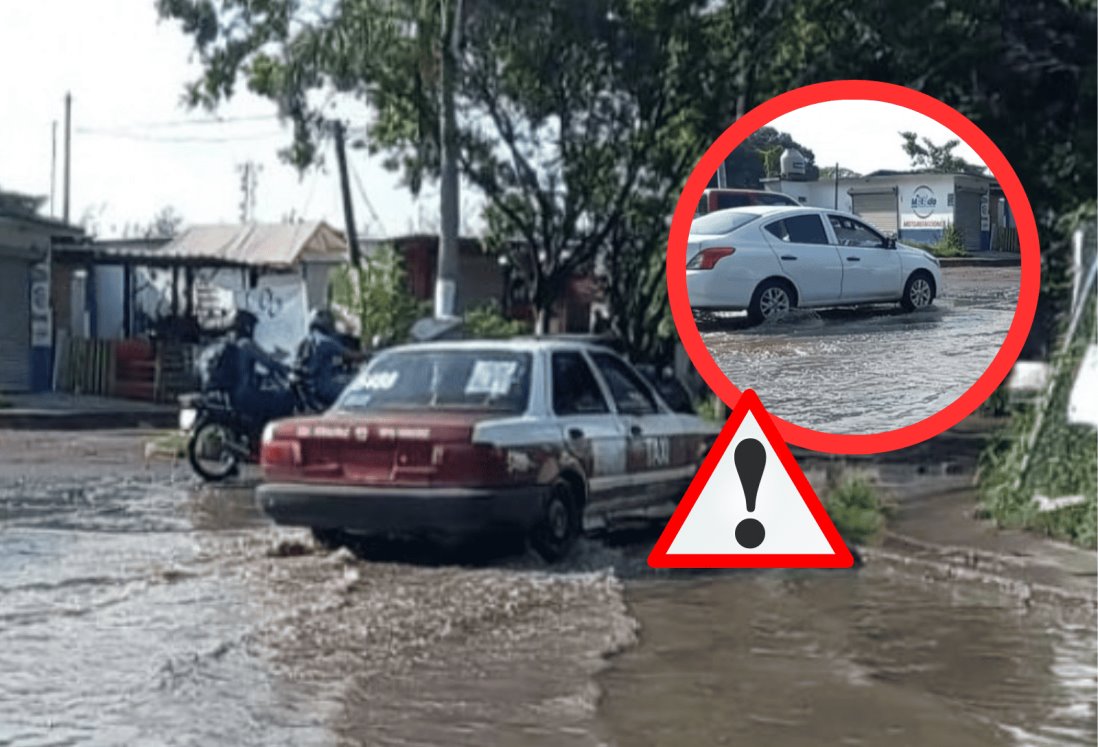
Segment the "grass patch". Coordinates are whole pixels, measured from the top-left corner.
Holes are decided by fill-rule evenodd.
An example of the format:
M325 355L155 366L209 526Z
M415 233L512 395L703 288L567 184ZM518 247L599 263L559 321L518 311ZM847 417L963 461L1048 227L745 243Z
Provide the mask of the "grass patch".
M841 535L850 543L865 544L877 538L885 525L887 517L891 512L891 505L882 498L879 487L874 480L863 472L843 468L829 476L825 504L829 515Z
M145 448L146 458L156 457L169 458L185 458L188 435L177 430L164 432L148 441Z

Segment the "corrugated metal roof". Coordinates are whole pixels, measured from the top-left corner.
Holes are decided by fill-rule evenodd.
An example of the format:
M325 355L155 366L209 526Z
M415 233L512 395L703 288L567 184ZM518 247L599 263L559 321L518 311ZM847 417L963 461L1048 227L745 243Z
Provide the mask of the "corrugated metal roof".
M203 259L238 265L276 267L289 267L303 260L344 261L347 256L347 244L343 235L322 221L296 224L231 224L201 225L190 227L154 253L159 258L170 257L194 260Z

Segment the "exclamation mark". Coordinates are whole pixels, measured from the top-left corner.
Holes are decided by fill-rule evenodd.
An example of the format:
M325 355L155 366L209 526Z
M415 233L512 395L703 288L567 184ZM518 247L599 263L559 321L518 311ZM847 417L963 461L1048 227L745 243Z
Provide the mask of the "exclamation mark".
M744 492L748 512L753 513L756 506L758 491L766 461L766 449L757 439L744 439L737 445L734 455L734 461ZM765 531L761 522L751 517L740 520L735 530L736 541L744 548L753 549L761 545L765 537Z

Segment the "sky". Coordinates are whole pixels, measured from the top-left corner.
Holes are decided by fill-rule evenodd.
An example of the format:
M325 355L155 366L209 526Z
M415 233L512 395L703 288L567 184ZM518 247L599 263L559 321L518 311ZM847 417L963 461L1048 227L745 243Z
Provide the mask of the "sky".
M896 105L877 101L848 100L816 104L796 110L771 121L768 125L789 133L796 141L813 150L817 167L832 166L837 162L842 167L863 174L882 169L899 170L911 168L910 159L902 149L901 131L913 131L939 145L951 139L959 139L952 131L925 115ZM953 152L971 163L983 165L983 160L963 141Z
M71 220L93 215L101 237L119 236L127 224L147 224L159 210L170 205L189 223L237 222L241 198L239 165L250 160L260 164L255 220L278 221L290 213L344 227L334 155L328 151L326 171L315 167L303 175L279 160L276 152L290 141L289 130L278 122L273 104L241 90L215 113L187 110L180 102L185 84L200 74L190 41L175 22L159 20L152 0L0 0L0 103L0 188L45 196L50 195L51 122L58 121L57 181L53 214L61 216L63 98L67 90L73 94ZM930 119L893 105L853 101L816 105L784 116L771 123L814 150L820 166L835 163L862 173L881 168L907 168L897 131L908 128L942 141L951 135ZM429 185L417 201L392 173L361 150L350 150L352 177L356 221L369 237L385 237L437 227L438 193ZM462 196L463 233L479 232L479 198L466 188ZM977 160L964 145L956 153Z
M256 220L276 222L292 211L309 219L323 219L342 230L343 218L334 154L327 153L328 171L313 169L302 176L277 158L277 151L290 142L289 129L279 125L273 103L241 91L215 114L228 122L212 124L210 112L188 110L180 103L185 84L200 73L189 39L173 21L159 21L152 0L0 0L0 187L4 189L46 196L50 195L51 122L58 121L57 182L54 213L60 216L64 96L70 90L73 97L71 220L78 221L89 210L97 216L100 237L118 236L126 223L148 223L161 208L172 205L188 223L238 222L241 199L239 165L249 159L261 164L256 197ZM353 186L357 224L371 236L389 236L437 225L437 190L426 188L418 203L397 178L362 150L349 150L349 160L366 196ZM475 229L473 198L467 191L462 197L467 218Z

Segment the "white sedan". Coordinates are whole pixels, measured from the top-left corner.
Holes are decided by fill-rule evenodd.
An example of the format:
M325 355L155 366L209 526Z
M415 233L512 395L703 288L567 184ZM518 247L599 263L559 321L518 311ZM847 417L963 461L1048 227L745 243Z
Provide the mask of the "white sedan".
M716 211L693 221L687 247L687 285L691 307L696 310L746 310L753 323L779 318L795 307L845 306L868 303L898 302L909 311L928 308L942 287L939 261L930 252L896 243L850 213L816 208L755 206Z

